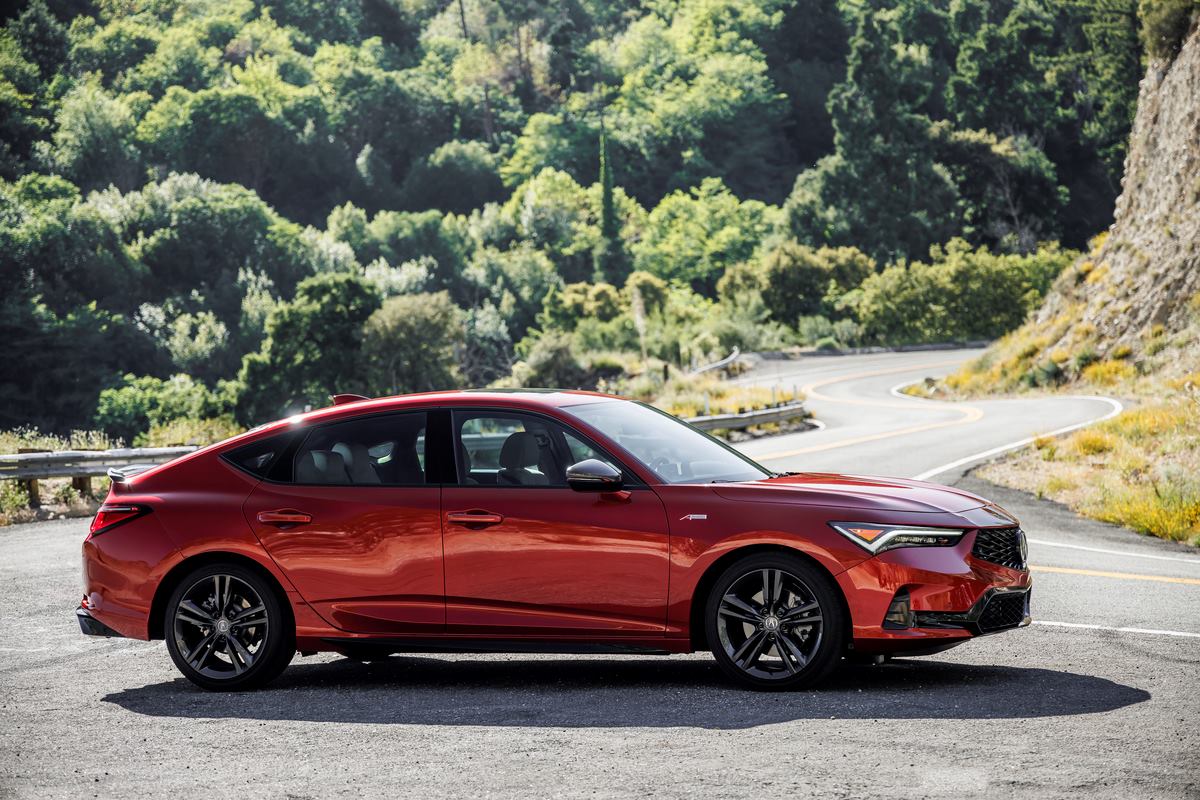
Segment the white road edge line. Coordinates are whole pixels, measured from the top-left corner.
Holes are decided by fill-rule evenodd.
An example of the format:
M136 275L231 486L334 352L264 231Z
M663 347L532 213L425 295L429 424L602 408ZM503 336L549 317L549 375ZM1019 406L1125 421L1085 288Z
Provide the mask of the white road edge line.
M1114 627L1091 624L1034 620L1032 624L1044 626L1116 632L1189 638L1200 638L1200 633L1153 629L1146 629L1130 627Z
M1040 438L1057 436L1111 419L1123 411L1124 407L1120 402L1112 398L1092 395L1058 395L1064 399L1093 400L1108 403L1112 409L1103 416L1032 436L1010 443L964 457L913 476L913 480L925 480L964 465L1027 446Z
M1192 564L1200 565L1200 559L1184 557L1142 553L1131 551L1092 547L1054 542L1039 539L1030 538L1026 539L1031 544L1100 553L1166 561L1174 561Z

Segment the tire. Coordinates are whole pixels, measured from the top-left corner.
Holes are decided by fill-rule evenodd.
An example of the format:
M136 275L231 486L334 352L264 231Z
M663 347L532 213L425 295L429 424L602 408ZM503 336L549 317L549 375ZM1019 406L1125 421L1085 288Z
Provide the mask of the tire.
M837 586L823 571L801 558L780 552L745 556L728 567L715 582L706 603L704 620L708 643L722 672L736 683L759 690L791 690L810 687L828 676L840 660L846 647L847 621Z
M241 565L229 563L215 563L198 568L182 579L171 594L164 616L164 635L172 660L186 678L202 688L217 691L234 691L258 688L277 677L289 664L295 652L295 630L290 615L280 602L274 586L257 572Z

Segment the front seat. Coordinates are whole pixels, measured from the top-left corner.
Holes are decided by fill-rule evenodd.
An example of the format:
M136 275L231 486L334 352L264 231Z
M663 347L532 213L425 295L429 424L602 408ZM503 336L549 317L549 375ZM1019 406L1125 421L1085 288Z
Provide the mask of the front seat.
M499 461L501 467L497 474L497 483L503 485L520 485L525 486L548 485L549 481L547 475L527 469L541 463L539 444L535 435L527 432L517 432L512 434L505 440L501 449Z

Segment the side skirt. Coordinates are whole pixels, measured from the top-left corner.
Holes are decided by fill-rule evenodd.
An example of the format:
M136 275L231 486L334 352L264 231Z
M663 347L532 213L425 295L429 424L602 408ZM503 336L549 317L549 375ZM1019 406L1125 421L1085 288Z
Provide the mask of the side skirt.
M332 649L348 654L355 654L365 649L378 653L384 652L399 653L529 653L552 654L607 654L672 655L673 651L658 647L644 645L523 639L448 639L390 638L351 639L336 637L323 637L321 641Z

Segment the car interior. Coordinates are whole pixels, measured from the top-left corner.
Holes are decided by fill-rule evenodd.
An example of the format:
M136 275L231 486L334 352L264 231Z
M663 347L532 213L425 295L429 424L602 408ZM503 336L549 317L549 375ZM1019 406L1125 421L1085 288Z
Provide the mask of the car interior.
M310 434L297 454L294 469L295 482L302 484L335 485L420 485L426 482L424 469L425 413L389 415L349 421L316 429Z

